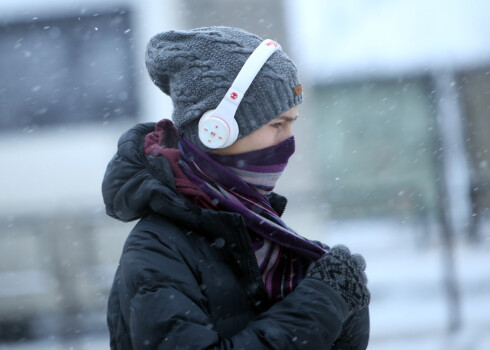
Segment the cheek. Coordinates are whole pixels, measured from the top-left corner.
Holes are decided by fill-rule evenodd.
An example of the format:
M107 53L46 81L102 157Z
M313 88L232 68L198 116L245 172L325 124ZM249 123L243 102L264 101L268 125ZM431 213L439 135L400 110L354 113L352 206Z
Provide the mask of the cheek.
M271 146L272 146L277 143L276 142L279 134L277 129L271 127L263 130L261 130L261 132L256 134L254 142L258 150L259 149L265 148Z
M285 140L293 135L292 127L290 125L282 128L277 134L276 139L279 142L275 142L277 143L281 142Z

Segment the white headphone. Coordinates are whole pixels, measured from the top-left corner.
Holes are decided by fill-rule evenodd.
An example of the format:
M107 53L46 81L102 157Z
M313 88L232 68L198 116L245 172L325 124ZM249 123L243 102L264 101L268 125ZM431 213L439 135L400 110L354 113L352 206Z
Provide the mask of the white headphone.
M231 145L237 140L239 131L238 125L234 117L240 103L244 95L254 79L262 67L271 55L276 51L281 49L280 45L272 40L266 39L257 47L247 60L224 97L219 104L216 109L211 110L204 113L199 122L198 128L199 138L202 143L209 148L213 149L224 148Z

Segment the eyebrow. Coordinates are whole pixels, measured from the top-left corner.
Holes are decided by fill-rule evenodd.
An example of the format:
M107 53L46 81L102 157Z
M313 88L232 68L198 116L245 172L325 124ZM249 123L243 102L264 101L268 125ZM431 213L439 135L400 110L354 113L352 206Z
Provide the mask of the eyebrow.
M281 119L287 121L294 121L298 119L299 117L299 115L294 116L296 117L282 116L280 116L275 119Z

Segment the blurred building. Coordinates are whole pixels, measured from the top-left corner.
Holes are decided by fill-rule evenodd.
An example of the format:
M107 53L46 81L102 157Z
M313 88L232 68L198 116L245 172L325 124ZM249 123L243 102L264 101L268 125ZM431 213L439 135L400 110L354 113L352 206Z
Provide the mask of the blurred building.
M132 225L120 225L106 217L100 190L101 182L107 163L115 152L118 137L133 124L146 120L157 120L170 113L172 103L153 86L147 75L143 57L146 43L157 32L179 26L178 2L140 1L22 1L1 1L0 6L0 147L2 193L0 200L2 244L0 248L0 339L47 334L73 335L91 329L105 329L103 311L124 240Z
M0 155L2 162L0 208L2 244L0 248L0 340L45 334L75 335L81 332L105 330L104 319L105 304L122 245L132 226L106 218L99 187L107 164L115 151L119 135L135 123L171 117L171 101L150 82L144 64L144 47L152 35L165 30L214 25L236 26L278 41L297 62L305 89L305 99L296 128L298 149L277 190L290 198L286 220L309 238L324 238L325 222L358 219L387 219L421 229L417 240L438 238L441 221L446 220L454 236L478 238L482 230L480 218L486 218L490 197L489 138L490 47L486 44L490 25L485 15L490 9L487 1L421 1L267 1L171 0L163 1L111 0L102 2L93 0L57 1L5 0L0 3Z
M490 51L486 38L490 31L487 14L490 9L488 1L433 1L429 4L422 1L368 2L318 1L310 0L305 2L287 1L287 22L296 24L287 27L293 50L312 88L313 100L311 104L312 130L317 131L312 146L324 150L317 161L316 173L323 173L324 190L334 216L369 215L379 213L423 218L435 211L439 197L437 181L442 175L437 170L438 159L445 157L443 164L454 219L459 233L464 234L466 224L481 216L487 207L488 177L488 142L486 136L489 126L487 93L489 89Z

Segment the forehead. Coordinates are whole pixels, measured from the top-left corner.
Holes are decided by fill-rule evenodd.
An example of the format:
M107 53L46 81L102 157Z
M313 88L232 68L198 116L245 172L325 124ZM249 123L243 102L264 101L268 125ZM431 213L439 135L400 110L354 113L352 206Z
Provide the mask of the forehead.
M285 117L293 118L297 117L298 113L298 107L296 106L286 111L279 116L278 117L278 118Z

